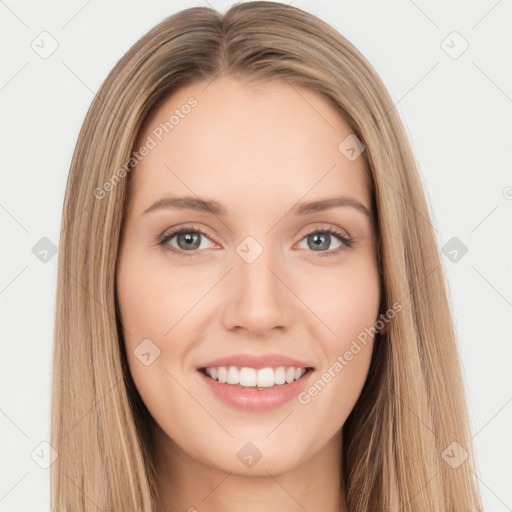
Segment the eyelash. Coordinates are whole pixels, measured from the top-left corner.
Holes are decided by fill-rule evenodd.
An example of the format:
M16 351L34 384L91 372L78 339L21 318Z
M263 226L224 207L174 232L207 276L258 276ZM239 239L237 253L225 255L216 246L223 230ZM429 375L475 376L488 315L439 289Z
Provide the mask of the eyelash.
M171 246L167 243L177 235L184 233L198 233L207 238L210 239L209 235L202 230L191 226L186 226L177 230L165 233L158 238L157 243L162 249L184 257L190 257L197 256L198 252L188 251L184 251ZM328 228L315 228L305 234L301 239L301 241L308 236L316 233L327 234L335 236L342 244L339 248L328 251L319 251L317 255L320 257L328 257L337 255L341 251L352 248L354 243L353 239L347 236L341 231L330 227Z

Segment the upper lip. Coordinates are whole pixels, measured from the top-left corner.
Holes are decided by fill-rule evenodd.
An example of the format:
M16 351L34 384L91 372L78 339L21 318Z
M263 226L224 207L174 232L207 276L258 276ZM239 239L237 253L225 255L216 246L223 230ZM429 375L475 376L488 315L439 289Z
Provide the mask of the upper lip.
M312 365L300 360L276 353L262 354L263 355L244 354L240 353L224 357L210 361L199 366L198 369L223 366L226 367L233 366L240 367L248 367L258 369L270 367L275 368L282 366L284 367L307 368L313 368Z

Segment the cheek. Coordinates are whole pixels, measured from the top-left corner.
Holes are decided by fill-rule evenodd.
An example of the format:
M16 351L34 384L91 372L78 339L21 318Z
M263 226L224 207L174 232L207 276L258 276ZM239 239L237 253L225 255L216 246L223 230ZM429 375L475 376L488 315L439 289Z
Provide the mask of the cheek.
M328 438L338 432L352 411L360 395L368 375L373 345L371 340L364 344L360 343L348 344L347 350L340 350L327 366L321 370L315 378L305 390L298 395L298 401L305 422L314 425L322 425L324 439Z
M164 258L152 258L135 251L120 257L117 275L117 289L120 315L124 333L124 345L131 374L141 396L150 410L159 408L159 402L170 400L163 393L178 389L171 375L181 375L188 361L187 357L189 352L201 334L200 319L205 316L205 297L214 279L209 276L198 280L197 271L192 267L173 268Z
M120 262L117 285L119 305L123 326L127 332L125 338L126 343L130 345L138 343L145 338L154 339L156 343L162 344L171 339L177 327L194 305L199 302L204 291L200 285L193 285L197 282L192 273L172 268L157 261L143 261L134 257Z
M188 304L197 294L188 287L177 271L171 273L168 266L164 268L156 262L137 258L135 254L120 258L117 276L117 291L120 315L124 334L124 344L130 373L141 397L151 414L159 423L172 416L171 404L179 404L179 388L172 377L181 363L187 350L187 339L181 329L186 327L186 312L192 307Z
M180 296L171 288L170 277L166 277L158 267L145 262L135 254L126 254L120 258L117 276L117 289L119 308L123 331L125 349L131 373L135 382L142 396L142 387L151 380L160 379L165 366L164 361L170 351L179 350L180 344L171 344L166 340L171 339L172 331L166 336L176 322L176 311L180 309Z
M374 325L378 317L380 300L380 281L377 266L372 256L362 257L354 255L351 259L347 258L338 266L331 268L299 273L302 277L297 282L298 294L313 314L311 318L316 317L318 321L312 324L317 334L316 339L322 340L326 350L330 355L341 350L353 339L370 327Z
M308 286L311 309L321 321L315 322L313 326L315 338L323 354L322 365L315 380L299 402L305 405L311 404L318 414L327 414L323 421L330 422L333 429L339 427L338 421L346 419L358 398L367 377L373 349L376 322L379 314L380 288L378 269L372 258L363 258L350 265L342 265L331 272L328 279L323 275L316 275L315 288L312 280Z
M322 366L317 370L314 378L306 388L297 397L301 412L304 416L304 425L314 426L321 424L324 435L318 441L319 443L339 431L355 406L367 379L374 345L374 326L378 313L379 297L377 293L350 294L338 293L337 298L337 307L333 308L329 323L335 334L322 336L320 343L323 354Z

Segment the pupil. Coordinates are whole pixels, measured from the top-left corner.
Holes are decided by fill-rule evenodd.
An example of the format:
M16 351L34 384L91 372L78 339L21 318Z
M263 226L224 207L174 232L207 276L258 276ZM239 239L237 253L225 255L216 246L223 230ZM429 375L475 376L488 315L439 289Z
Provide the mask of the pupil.
M179 237L178 238L178 243L182 238L182 236L185 240L185 247L188 248L195 248L197 247L192 247L195 241L197 246L198 246L197 242L199 238L199 234L195 233L194 234L190 233L186 233ZM179 243L179 245L181 246L183 244Z
M319 233L312 235L314 242L314 247L318 248L327 249L329 244L328 243L328 235L326 234L317 234ZM324 239L323 243L321 239L322 238Z

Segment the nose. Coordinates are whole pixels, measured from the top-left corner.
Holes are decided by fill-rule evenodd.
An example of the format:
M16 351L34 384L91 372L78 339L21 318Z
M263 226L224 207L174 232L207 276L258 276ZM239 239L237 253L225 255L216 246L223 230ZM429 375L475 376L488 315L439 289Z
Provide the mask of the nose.
M289 287L287 276L287 272L283 271L283 265L279 265L270 250L266 250L254 261L249 263L237 254L234 255L233 268L225 284L226 294L226 299L223 312L223 323L228 330L245 330L255 335L263 335L274 329L282 330L291 326L294 319L295 303L296 299Z

